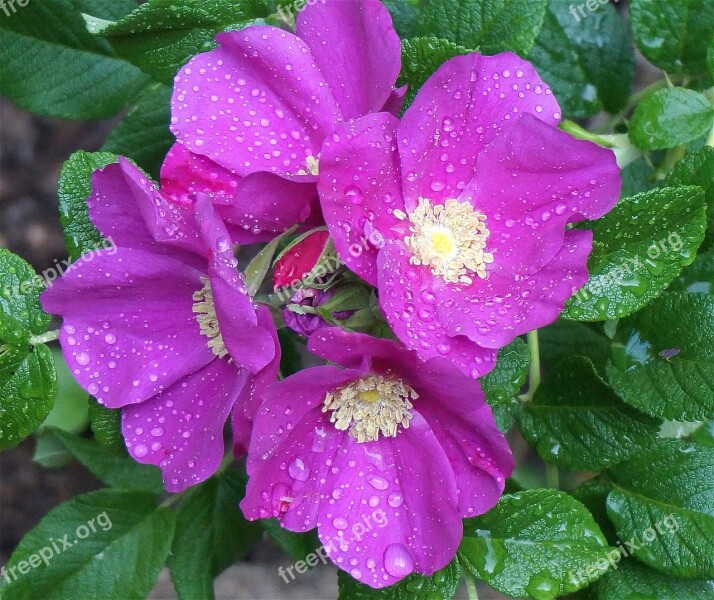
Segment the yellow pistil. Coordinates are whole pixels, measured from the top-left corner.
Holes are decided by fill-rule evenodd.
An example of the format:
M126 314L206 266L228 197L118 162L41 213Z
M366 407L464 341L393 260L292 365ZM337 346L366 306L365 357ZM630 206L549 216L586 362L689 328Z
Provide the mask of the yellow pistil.
M330 420L338 430L349 430L349 434L360 443L378 440L380 434L387 437L396 437L399 424L406 430L412 417L410 411L413 407L411 400L418 399L418 394L401 380L371 374L327 394L324 401L323 412L331 411Z
M477 211L468 203L449 198L444 204L432 206L428 199L420 198L417 208L409 215L411 235L404 240L412 255L410 259L411 264L429 266L434 274L443 278L446 282L471 284L473 280L468 274L475 273L482 279L487 278L486 265L493 262L493 255L485 251L488 238L490 233L486 226L487 217ZM403 219L408 216L400 211L397 217Z
M209 339L208 346L214 354L219 358L225 357L228 353L219 329L218 321L213 300L211 286L208 278L202 276L201 280L204 284L203 288L193 294L194 304L192 310L196 315L196 319L200 328L200 333Z

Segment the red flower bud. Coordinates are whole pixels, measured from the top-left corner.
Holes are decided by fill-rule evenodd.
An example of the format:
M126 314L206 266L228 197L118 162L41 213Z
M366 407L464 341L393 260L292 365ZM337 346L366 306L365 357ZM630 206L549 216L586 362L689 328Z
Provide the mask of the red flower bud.
M301 280L312 271L322 256L329 238L329 232L321 228L308 234L293 246L287 249L277 261L274 268L273 278L275 289L291 285Z

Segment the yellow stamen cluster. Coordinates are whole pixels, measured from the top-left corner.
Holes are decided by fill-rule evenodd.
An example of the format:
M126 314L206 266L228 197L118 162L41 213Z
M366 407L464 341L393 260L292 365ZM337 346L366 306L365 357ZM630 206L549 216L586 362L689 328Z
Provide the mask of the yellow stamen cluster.
M490 233L486 226L486 216L478 212L467 202L459 202L454 199L449 199L443 204L432 206L428 199L420 198L417 208L409 215L411 235L404 240L412 255L410 259L411 264L429 266L434 274L443 278L446 282L471 284L473 280L468 273L475 273L482 279L487 278L486 265L493 262L493 255L485 251L488 238ZM406 214L400 212L396 217L407 218Z
M306 158L306 169L300 169L297 174L300 175L306 175L319 176L319 159L316 157L311 155Z
M418 399L418 394L401 380L371 374L327 394L324 403L323 412L331 411L330 420L340 430L349 430L349 434L360 443L378 440L380 434L387 437L396 437L399 424L406 430L412 417L410 411L413 407L411 400Z
M204 284L203 288L193 294L194 305L192 309L196 316L200 329L200 333L209 339L208 346L217 357L222 358L229 354L221 335L212 295L212 290L208 278L202 276L201 280Z

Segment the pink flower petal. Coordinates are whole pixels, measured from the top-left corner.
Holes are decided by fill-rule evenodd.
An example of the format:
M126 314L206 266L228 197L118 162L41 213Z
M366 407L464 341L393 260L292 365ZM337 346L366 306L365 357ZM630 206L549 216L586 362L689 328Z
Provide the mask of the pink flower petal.
M384 244L384 239L398 234L403 237L405 224L394 216L394 211L404 209L401 191L399 161L396 149L396 130L399 120L386 113L377 113L339 126L331 137L327 139L323 148L318 185L324 216L334 240L338 254L348 267L370 283L376 285L377 278L376 263L378 249Z
M241 30L219 34L216 39L220 45L218 49L194 57L178 74L174 90L172 128L178 140L193 152L204 155L240 176L262 171L285 175L295 180L315 181L315 176L298 174L307 171L307 157L318 157L323 139L341 117L337 104L307 45L295 35L274 27L254 26Z
M87 201L90 218L99 231L116 245L149 251L158 254L169 254L198 267L202 261L191 253L203 254L194 219L192 206L187 203L171 203L161 195L155 185L141 170L124 158L120 158L119 163L111 164L94 174L92 180L93 191Z
M193 293L202 287L202 273L173 258L126 248L113 248L81 259L66 271L64 275L42 294L42 305L48 312L62 315L64 322L60 337L63 352L74 377L86 391L111 409L144 401L172 385L186 375L202 368L214 359L192 311Z
M295 33L310 47L316 63L335 97L345 119L356 118L372 112L380 111L390 97L401 68L401 44L392 24L390 13L379 0L361 0L341 1L323 0L308 5L298 14Z
M162 167L162 193L171 198L184 201L190 200L198 193L209 194L220 215L225 221L234 242L241 244L249 244L268 241L289 228L308 219L312 211L319 210L315 185L311 183L295 183L269 173L255 173L245 177L238 176L204 156L190 152L183 144L176 143L170 151Z
M491 371L495 365L497 351L480 346L464 335L450 331L438 311L438 283L427 267L410 265L410 255L403 243L387 243L379 255L379 277L380 305L390 326L402 343L414 351L424 360L445 355L467 376L477 378ZM456 311L461 307L457 304Z
M136 406L127 406L122 411L122 431L130 454L140 463L156 465L162 469L166 489L171 492L179 492L208 478L216 471L224 455L223 429L231 409L246 380L246 374L237 370L228 360L215 359L202 369L191 374L148 401Z
M199 194L196 201L196 217L204 240L208 248L209 261L208 270L214 305L222 338L230 355L240 367L255 373L264 367L275 357L275 346L271 332L259 325L253 302L248 293L242 277L237 270L238 265L228 233L223 223L217 215L208 197L203 194Z
M508 131L522 114L531 113L550 125L557 125L560 120L560 109L548 86L541 79L531 65L511 52L490 56L473 53L450 59L439 68L422 87L401 121L398 132L399 148L405 180L404 193L409 209L413 208L420 197L428 198L434 203L440 203L449 198L456 198L473 177L477 157L485 146Z
M319 536L331 560L361 582L376 588L392 585L414 571L430 576L453 559L461 539L462 525L457 506L457 486L451 467L437 438L420 413L414 410L410 426L395 438L383 438L375 442L361 444L345 433L332 461L330 483L321 488ZM428 460L414 460L428 455Z
M247 385L243 388L232 412L232 428L234 444L234 454L238 457L243 456L248 450L253 420L262 401L266 388L277 380L280 368L281 354L281 349L277 333L270 310L264 306L257 308L258 324L266 330L270 332L275 348L274 356L270 363L249 379Z
M567 300L588 281L587 260L592 247L592 231L571 230L565 233L565 242L554 258L539 271L531 275L508 278L493 273L485 280L476 278L470 286L447 284L440 289L437 310L438 317L452 336L457 331L482 346L495 349L505 346L517 336L550 324L557 319Z
M619 197L621 180L613 151L587 141L579 140L526 114L518 123L479 155L474 178L458 200L467 201L487 217L486 224L490 232L486 249L494 255L494 263L488 266L488 272L506 276L533 273L553 258L562 246L566 224L586 218L597 219L612 209Z

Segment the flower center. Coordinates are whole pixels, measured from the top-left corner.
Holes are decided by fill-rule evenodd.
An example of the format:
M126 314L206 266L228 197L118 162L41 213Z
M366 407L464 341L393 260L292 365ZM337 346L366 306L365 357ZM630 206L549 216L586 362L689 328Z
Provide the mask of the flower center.
M222 358L226 356L228 352L221 335L212 295L211 285L207 277L202 277L201 280L204 284L203 288L193 294L193 298L194 302L192 310L196 315L196 319L199 325L201 334L209 339L208 346L211 350L218 358Z
M493 262L493 255L485 251L488 238L490 233L486 226L486 216L478 212L468 203L449 198L444 204L432 206L428 199L420 198L417 208L408 216L411 224L409 229L412 234L404 240L412 255L410 259L411 264L429 266L434 274L443 278L446 282L471 284L473 280L468 274L475 273L482 279L487 278L486 265ZM397 217L403 219L407 217L406 213L398 212Z
M331 411L330 420L340 430L349 430L349 434L360 443L378 440L380 434L389 437L396 437L399 424L406 430L412 417L410 411L413 407L411 400L418 399L418 394L400 380L371 375L352 382L327 394L324 401L323 412Z
M306 169L301 169L298 171L298 175L306 175L319 176L319 158L311 155L306 158Z

